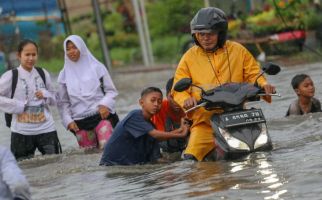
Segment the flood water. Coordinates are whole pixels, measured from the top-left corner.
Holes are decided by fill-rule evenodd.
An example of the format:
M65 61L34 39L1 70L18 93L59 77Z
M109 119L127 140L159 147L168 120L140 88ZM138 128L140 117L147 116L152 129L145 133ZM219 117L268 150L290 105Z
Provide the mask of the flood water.
M272 105L261 101L255 105L261 107L268 121L268 126L274 147L272 151L252 154L242 160L232 161L208 162L179 161L163 164L136 166L123 166L103 167L97 166L102 153L80 151L73 135L65 130L61 124L55 108L52 109L55 117L63 152L61 155L39 156L19 163L30 183L33 199L79 199L176 199L257 199L322 199L322 114L311 114L304 116L285 118L284 116L289 105L296 97L290 85L291 78L298 73L308 73L314 81L316 86L316 97L322 100L322 63L312 64L288 67L283 67L280 74L268 77L269 81L277 87L278 92L282 94L281 98L275 97ZM113 74L113 79L120 94L117 99L117 111L122 119L128 111L138 107L138 100L142 87L157 86L164 89L166 80L175 72L170 69L156 72L129 74ZM1 133L0 144L10 147L10 130L1 123L0 128ZM3 116L0 112L0 120L4 122Z

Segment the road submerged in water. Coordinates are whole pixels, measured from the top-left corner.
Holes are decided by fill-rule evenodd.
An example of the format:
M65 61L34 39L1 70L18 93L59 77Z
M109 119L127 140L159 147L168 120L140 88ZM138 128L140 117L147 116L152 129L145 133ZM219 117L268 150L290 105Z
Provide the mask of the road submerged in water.
M268 129L273 142L274 149L269 152L254 153L240 160L232 161L206 162L178 161L162 164L135 166L124 166L102 167L98 166L101 153L79 150L75 137L63 128L56 109L52 108L56 120L56 124L63 150L62 155L40 156L19 163L26 175L31 185L33 199L62 199L185 199L265 199L321 199L322 193L321 187L322 181L318 175L322 175L322 113L285 118L285 114L289 105L296 97L290 85L291 78L298 73L306 73L312 77L316 87L316 97L321 100L322 94L321 80L322 72L322 63L317 63L288 67L283 67L281 73L275 76L269 76L268 80L277 87L277 91L282 94L282 98L274 97L272 105L262 102L251 104L256 107L261 107L268 121ZM112 76L119 93L117 100L117 111L122 119L129 110L139 108L138 103L140 92L146 86L156 86L164 89L167 81L175 72L171 69L144 73L129 74L117 73ZM0 127L1 133L0 144L10 147L10 130L2 123ZM2 114L0 120L4 121Z

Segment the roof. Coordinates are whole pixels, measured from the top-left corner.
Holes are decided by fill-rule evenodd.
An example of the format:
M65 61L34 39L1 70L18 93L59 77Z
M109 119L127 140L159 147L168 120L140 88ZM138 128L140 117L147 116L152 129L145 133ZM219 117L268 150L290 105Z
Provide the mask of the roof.
M64 31L62 26L61 17L61 13L56 0L0 0L0 39L7 41L12 40L7 38L14 38L18 33L20 36L20 38L29 38L37 41L41 32L46 31L50 31L51 35L62 34Z
M6 0L1 0L0 11L0 16L7 15L11 13L16 13L16 15L23 15L33 13L41 13L45 14L45 12L51 13L56 11L59 10L56 0Z

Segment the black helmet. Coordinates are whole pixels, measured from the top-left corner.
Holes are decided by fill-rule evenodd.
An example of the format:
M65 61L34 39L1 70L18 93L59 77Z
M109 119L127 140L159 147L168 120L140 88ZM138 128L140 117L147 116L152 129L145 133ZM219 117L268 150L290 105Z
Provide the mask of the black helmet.
M217 32L218 34L218 42L214 50L223 47L224 44L226 40L228 25L227 18L224 12L220 9L213 7L206 7L208 8L203 8L199 10L197 14L195 15L190 24L191 32L192 35L196 44L200 46L200 45L195 36L195 33L202 32Z

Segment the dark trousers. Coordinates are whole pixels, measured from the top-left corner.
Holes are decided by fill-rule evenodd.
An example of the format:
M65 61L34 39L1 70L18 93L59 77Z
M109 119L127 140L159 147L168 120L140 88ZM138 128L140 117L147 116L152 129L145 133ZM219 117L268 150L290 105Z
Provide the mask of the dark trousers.
M35 150L37 149L43 154L41 155L50 154L57 154L61 153L61 148L59 140L56 131L52 131L54 132L45 133L37 135L24 135L14 132L12 132L11 137L11 150L17 160L28 159L26 158L31 158L35 155Z

